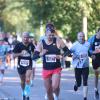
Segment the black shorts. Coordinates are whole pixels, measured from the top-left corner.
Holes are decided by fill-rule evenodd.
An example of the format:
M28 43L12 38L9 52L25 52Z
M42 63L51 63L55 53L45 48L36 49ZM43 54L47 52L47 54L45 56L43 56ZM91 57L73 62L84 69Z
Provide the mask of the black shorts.
M26 74L27 69L28 70L32 70L32 67L17 67L18 72L20 75L25 74Z
M98 69L100 66L100 60L94 59L96 60L92 60L92 65L94 70Z

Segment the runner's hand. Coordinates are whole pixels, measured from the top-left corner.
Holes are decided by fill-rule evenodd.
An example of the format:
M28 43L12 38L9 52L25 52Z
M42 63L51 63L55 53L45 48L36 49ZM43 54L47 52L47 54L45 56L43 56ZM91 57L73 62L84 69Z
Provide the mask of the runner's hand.
M56 55L56 59L62 59L64 57L60 55Z
M95 49L97 50L93 51L93 55L94 54L100 53L100 49Z

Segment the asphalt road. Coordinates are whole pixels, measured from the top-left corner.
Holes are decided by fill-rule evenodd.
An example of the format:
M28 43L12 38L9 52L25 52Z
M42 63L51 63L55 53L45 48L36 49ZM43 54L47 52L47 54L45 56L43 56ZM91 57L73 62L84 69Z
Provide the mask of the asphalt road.
M20 85L20 80L16 69L10 69L6 70L3 84L0 85L0 100L22 100L22 93ZM60 100L83 100L82 91L82 85L77 92L74 92L73 88L74 82L74 74L73 70L69 69L70 70L66 69L64 69L62 70L61 85ZM46 100L44 99L45 91L42 78L41 76L41 72L42 68L41 67L37 67L36 70L36 76L34 80L34 85L31 89L31 93L30 97L31 99L29 100ZM89 86L88 91L88 100L94 100L94 82L93 78L89 77L89 83L88 81Z

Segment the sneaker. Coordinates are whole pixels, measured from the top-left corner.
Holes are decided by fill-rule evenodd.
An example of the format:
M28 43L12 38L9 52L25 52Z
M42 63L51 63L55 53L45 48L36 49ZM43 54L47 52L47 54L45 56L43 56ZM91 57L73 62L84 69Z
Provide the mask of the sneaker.
M26 85L24 90L24 94L27 98L30 94L30 85Z
M95 92L95 99L98 100L99 100L99 94L98 90L96 91Z
M74 91L77 91L78 89L78 87L76 83L75 83L74 87Z
M29 100L29 95L27 98L26 96L26 100Z
M26 98L24 94L23 96L23 100L26 100Z
M84 96L84 100L87 100L86 96L85 98Z
M58 100L58 98L54 92L53 94L54 100ZM48 100L47 94L45 94L45 100Z

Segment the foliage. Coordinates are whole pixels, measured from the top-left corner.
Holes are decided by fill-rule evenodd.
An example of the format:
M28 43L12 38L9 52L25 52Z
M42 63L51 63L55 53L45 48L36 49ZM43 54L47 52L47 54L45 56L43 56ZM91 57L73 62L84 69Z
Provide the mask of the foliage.
M82 23L83 17L86 16L88 20L88 34L89 36L95 33L95 31L100 25L100 0L2 0L2 5L4 5L5 6L0 6L0 12L2 16L4 23L4 30L12 32L13 31L17 32L30 31L35 32L33 33L40 33L39 30L40 25L45 26L45 25L48 21L52 21L58 30L62 31L62 32L64 35L64 37L68 35L69 36L70 36L72 40L75 40L77 32L82 31L83 26ZM34 34L36 35L38 34ZM42 22L44 23L41 23Z

